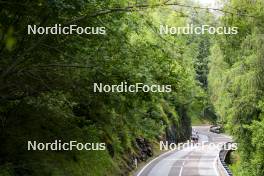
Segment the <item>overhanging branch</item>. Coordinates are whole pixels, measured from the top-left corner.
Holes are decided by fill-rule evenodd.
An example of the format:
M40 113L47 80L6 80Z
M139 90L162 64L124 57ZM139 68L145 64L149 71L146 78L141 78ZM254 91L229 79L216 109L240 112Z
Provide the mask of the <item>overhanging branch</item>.
M218 11L223 13L246 17L257 18L257 16L254 16L237 12L233 12L224 10L223 9L215 8L204 7L188 5L175 2L168 3L170 2L167 1L163 3L151 4L144 4L129 6L124 7L120 7L112 8L104 10L100 10L91 14L84 15L70 21L65 24L70 24L75 22L80 21L86 18L91 17L95 17L112 13L125 12L130 12L137 11L150 8L155 8L165 6L176 6L181 7L194 9L209 10Z

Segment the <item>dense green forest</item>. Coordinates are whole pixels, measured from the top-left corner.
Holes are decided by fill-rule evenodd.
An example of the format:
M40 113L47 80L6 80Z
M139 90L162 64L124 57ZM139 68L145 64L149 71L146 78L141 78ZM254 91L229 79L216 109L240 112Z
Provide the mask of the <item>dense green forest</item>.
M260 176L264 175L264 145L263 140L264 120L263 115L264 110L263 101L264 81L263 77L264 73L264 22L264 1L243 1L235 0L227 4L225 9L234 8L238 13L237 15L229 14L225 14L222 18L222 23L228 25L233 25L239 27L239 33L233 37L228 37L224 36L218 37L211 49L209 78L209 90L212 102L218 115L228 131L233 135L235 140L239 146L239 160L233 170L235 175L249 176L248 175Z
M172 142L179 142L189 140L192 122L200 118L223 124L227 132L234 136L235 141L239 143L238 160L233 166L233 170L236 175L264 176L264 144L263 140L264 122L263 114L264 108L263 92L264 58L263 35L264 5L262 0L233 0L223 3L223 9L199 8L199 4L189 0L174 1L146 0L132 2L128 0L113 1L57 0L38 0L33 2L26 0L0 1L0 118L1 122L0 133L0 175L12 176L17 175L89 175L93 176L126 175L134 168L133 159L137 158L141 162L154 154L145 150L146 146L154 146L157 141L165 139ZM76 140L80 142L105 142L107 150L102 151L27 151L27 141L32 140L48 142L59 139L65 141ZM168 35L160 35L160 24L179 26L208 24L214 26L238 26L238 35ZM27 28L28 24L43 26L65 25L75 24L79 26L103 26L106 30L106 35L28 35ZM134 93L93 93L93 83L118 84L125 81L129 84L141 83L148 84L172 85L172 93L161 93L140 92Z

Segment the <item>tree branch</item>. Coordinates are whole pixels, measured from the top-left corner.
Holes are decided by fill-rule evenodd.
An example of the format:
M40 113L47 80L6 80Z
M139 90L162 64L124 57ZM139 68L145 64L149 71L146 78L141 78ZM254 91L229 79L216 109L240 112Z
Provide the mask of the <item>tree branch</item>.
M250 15L246 14L243 14L236 12L227 11L222 9L205 7L195 6L188 5L175 2L170 3L167 1L163 2L165 3L150 4L132 5L134 6L118 7L104 10L100 10L92 14L88 14L83 16L81 16L66 23L66 24L70 24L75 22L80 21L86 18L91 17L95 17L112 13L119 12L130 12L137 11L142 9L151 8L155 8L165 6L177 6L187 8L197 9L208 10L218 11L224 13L240 16L250 17L254 18L258 18L255 16Z
M74 65L60 64L48 64L44 65L35 65L35 67L63 67L66 68L64 67L73 68L90 68L93 66L88 66Z

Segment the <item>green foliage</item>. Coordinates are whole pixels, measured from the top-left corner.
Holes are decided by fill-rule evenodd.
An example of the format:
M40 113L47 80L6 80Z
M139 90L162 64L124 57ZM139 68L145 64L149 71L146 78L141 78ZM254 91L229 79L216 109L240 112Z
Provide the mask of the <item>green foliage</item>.
M161 36L158 31L160 24L168 24L172 26L183 26L188 23L187 19L179 13L166 6L152 8L153 4L161 3L155 0L143 2L150 5L150 8L126 10L127 4L134 5L129 1L123 0L118 2L112 1L71 1L67 0L45 1L40 0L32 2L11 0L6 3L0 2L2 9L0 13L0 59L0 110L1 128L0 175L120 175L130 169L128 158L137 154L138 149L135 145L135 139L140 137L154 142L161 137L178 142L188 139L191 132L191 125L190 116L195 117L202 111L206 94L199 85L196 79L196 75L194 61L202 62L204 70L202 74L204 80L206 76L208 48L209 43L206 38L193 40L185 36ZM59 139L66 141L75 140L82 142L104 142L108 145L106 151L68 151L60 152L44 151L34 152L26 151L26 141L35 140L42 142L49 142ZM43 26L53 26L56 22L63 25L76 24L80 26L105 26L107 30L107 35L100 36L80 35L28 35L26 29L27 24ZM146 84L171 84L173 92L169 94L155 93L93 93L93 83L118 84L124 81L131 85L138 82ZM112 10L117 7L125 10L122 11Z
M238 35L227 37L219 37L211 49L209 81L209 89L211 98L217 113L220 117L220 121L226 125L226 129L231 133L239 144L239 152L240 158L239 165L234 166L234 172L238 175L249 176L247 175L261 176L264 174L263 165L263 128L263 93L264 89L263 74L264 39L262 34L263 32L263 9L264 6L263 1L241 1L233 0L224 7L227 11L231 8L235 9L242 15L231 15L225 14L221 20L221 25L235 26L239 27L239 31Z

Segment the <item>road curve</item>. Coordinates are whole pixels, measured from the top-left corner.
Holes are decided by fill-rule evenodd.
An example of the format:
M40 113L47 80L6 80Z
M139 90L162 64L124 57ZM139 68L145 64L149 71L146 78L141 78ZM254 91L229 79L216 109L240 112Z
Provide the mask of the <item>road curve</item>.
M215 163L219 153L219 150L211 144L219 144L231 141L231 138L225 135L221 134L217 134L209 132L209 126L194 126L193 128L198 132L199 138L199 143L203 142L206 145L200 146L190 147L186 147L180 150L172 150L156 158L151 161L140 170L135 176L218 176L216 167L216 163Z

